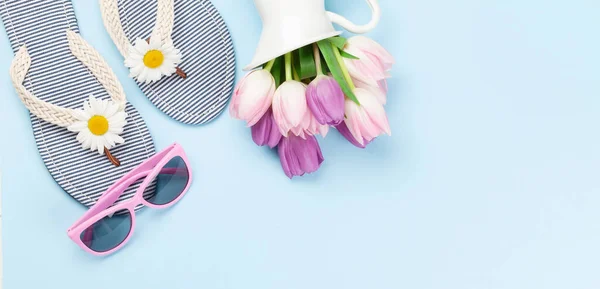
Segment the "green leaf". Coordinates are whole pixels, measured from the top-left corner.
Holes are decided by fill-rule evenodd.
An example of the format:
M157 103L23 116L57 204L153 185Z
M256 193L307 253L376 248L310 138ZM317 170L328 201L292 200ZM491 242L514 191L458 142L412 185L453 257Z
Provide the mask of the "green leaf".
M276 86L277 88L282 83L282 79L284 79L284 68L283 70L284 65L284 61L282 57L278 57L275 61L273 66L271 70L271 74L272 74L275 80Z
M316 66L314 56L313 48L312 44L307 46L306 46L299 49L298 57L299 59L299 67L298 71L302 80L311 78L317 76Z
M340 53L342 57L350 59L351 59L357 60L361 58L359 58L347 52L344 52L346 51L340 49Z
M330 42L341 50L344 49L345 43L346 45L347 40L346 38L339 36L335 36L337 37L332 37L326 40L330 41Z
M325 61L323 56L322 55L321 53L321 57L322 61L321 63L322 65L323 73L327 75L330 73L331 73L331 71L328 66L326 61Z
M351 100L360 105L360 104L354 93L352 89L348 83L345 78L341 67L334 52L334 46L332 46L330 41L324 40L318 42L319 48L334 78L338 83L341 87L345 95Z

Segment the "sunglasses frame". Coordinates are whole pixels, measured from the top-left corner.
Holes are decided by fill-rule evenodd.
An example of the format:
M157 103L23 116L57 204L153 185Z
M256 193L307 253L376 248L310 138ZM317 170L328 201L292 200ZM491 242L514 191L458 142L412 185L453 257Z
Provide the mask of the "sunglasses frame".
M109 255L122 248L128 241L135 230L135 209L139 204L155 209L165 209L175 204L187 193L192 181L192 174L188 159L183 149L179 144L175 143L142 163L137 167L122 177L104 192L95 205L91 207L88 211L67 230L68 237L80 247L89 253L99 256ZM131 227L127 236L123 241L114 248L104 252L98 252L91 249L83 243L80 237L82 232L103 218L122 210L127 210L131 217ZM158 174L165 165L175 157L181 157L187 169L188 177L188 182L183 190L175 200L163 205L158 205L150 203L144 199L144 192L148 185L156 178ZM135 193L132 198L114 206L114 204L126 189L132 184L138 181L144 177L144 180Z

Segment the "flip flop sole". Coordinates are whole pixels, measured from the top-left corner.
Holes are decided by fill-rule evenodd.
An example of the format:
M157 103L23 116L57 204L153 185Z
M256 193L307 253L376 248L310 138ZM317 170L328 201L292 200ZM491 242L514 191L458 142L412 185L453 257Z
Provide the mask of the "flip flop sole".
M188 74L187 79L183 79L175 75L163 78L159 81L151 84L138 83L141 89L154 105L171 117L186 124L199 125L210 121L217 117L225 108L232 93L235 74L235 59L232 41L225 23L219 13L209 0L174 0L174 26L172 36L175 46L182 51L183 61L180 68ZM119 10L119 16L126 36L131 44L138 38L147 39L151 34L155 24L157 8L155 1L118 0Z
M104 88L84 65L70 53L65 30L70 29L78 33L77 23L71 2L67 0L41 1L0 0L0 14L11 43L12 48L15 52L23 45L27 45L32 60L32 64L24 83L27 89L44 101L67 108L81 109L85 99L92 93L96 98L107 99L111 98ZM69 195L82 204L89 207L93 205L105 190L127 172L154 154L155 150L152 138L141 116L131 105L127 104L126 111L128 115L124 132L121 136L125 139L125 144L119 145L111 150L112 154L121 161L121 167L116 167L109 162L106 157L89 150L84 150L76 139L76 134L65 129L51 124L31 115L31 120L35 139L40 155L49 172L56 181ZM132 186L119 198L119 202L130 198L139 187L139 183Z

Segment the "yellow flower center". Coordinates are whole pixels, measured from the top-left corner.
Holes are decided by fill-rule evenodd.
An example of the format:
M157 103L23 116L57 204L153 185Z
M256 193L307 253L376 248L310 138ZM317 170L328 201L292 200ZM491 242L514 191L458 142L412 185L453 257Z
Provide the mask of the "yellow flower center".
M88 128L92 134L96 135L97 136L101 136L105 134L108 131L109 127L109 123L107 119L103 116L99 115L93 115L88 121Z
M158 50L149 50L144 56L143 61L145 65L146 66L150 68L156 68L160 66L163 62L164 60L164 56L162 52Z

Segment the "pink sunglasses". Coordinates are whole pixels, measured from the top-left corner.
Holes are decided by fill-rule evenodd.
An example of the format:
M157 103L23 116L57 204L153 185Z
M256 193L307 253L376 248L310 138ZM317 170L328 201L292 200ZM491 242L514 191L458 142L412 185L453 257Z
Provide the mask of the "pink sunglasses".
M192 176L188 160L182 147L178 144L174 144L144 162L113 184L83 216L68 229L67 234L75 243L89 253L100 256L110 254L120 249L127 243L135 228L135 208L140 205L158 209L168 208L181 199L189 188ZM119 204L113 205L125 190L132 184L144 180L132 198Z

